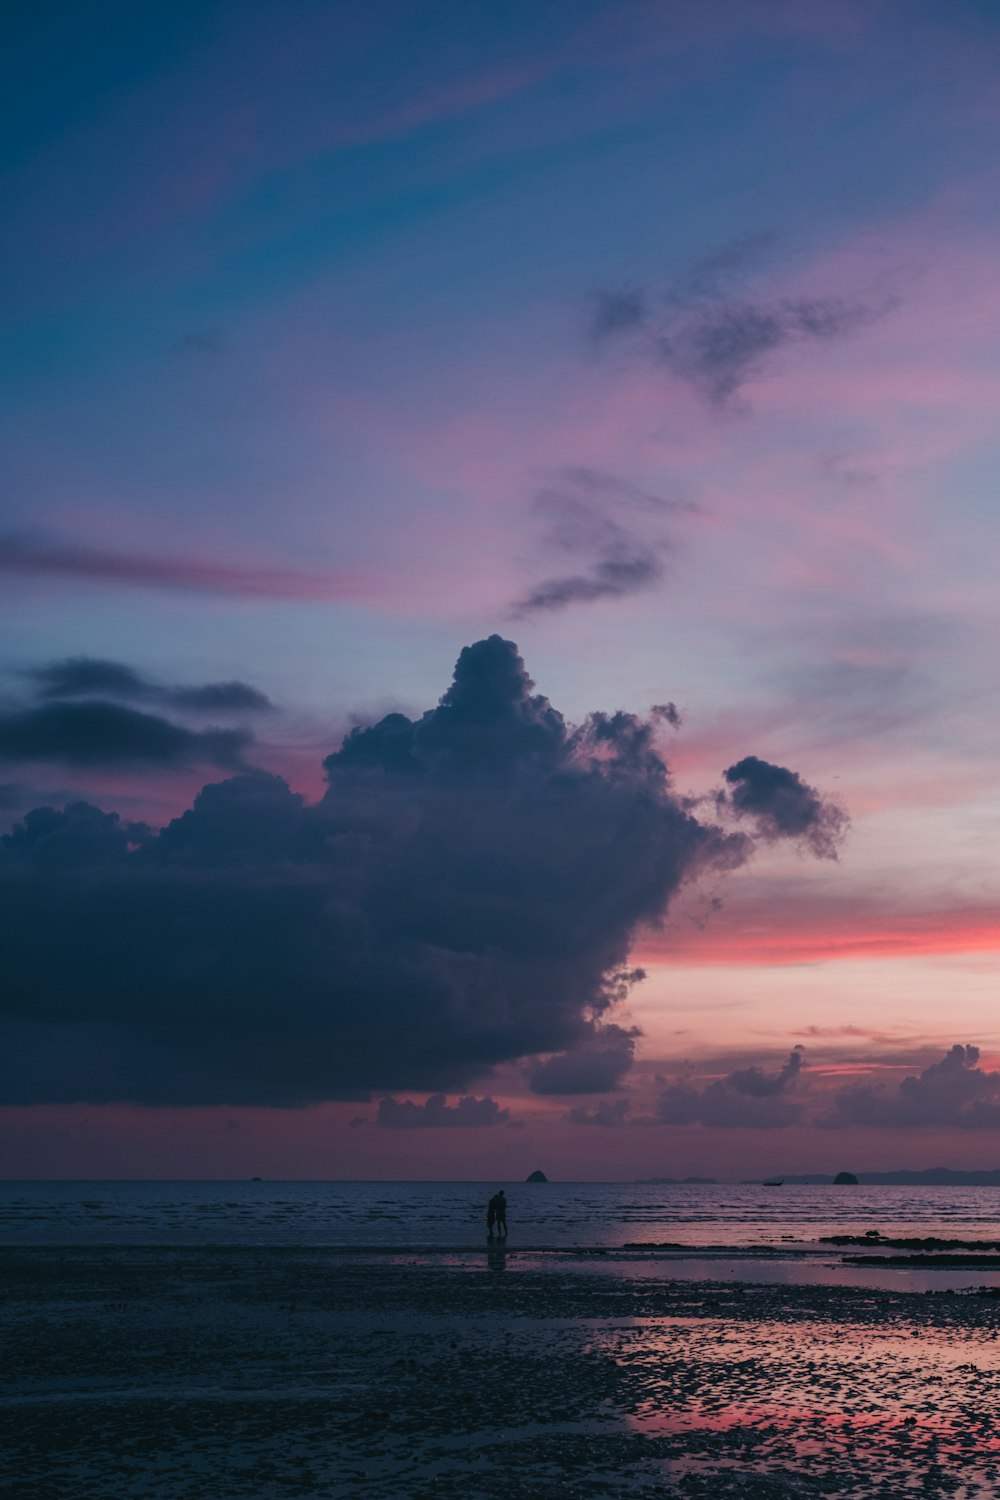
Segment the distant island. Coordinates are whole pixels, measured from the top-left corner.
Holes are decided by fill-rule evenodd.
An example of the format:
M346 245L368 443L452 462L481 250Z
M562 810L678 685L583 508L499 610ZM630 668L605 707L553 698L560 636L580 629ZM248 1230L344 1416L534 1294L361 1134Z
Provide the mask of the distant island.
M790 1174L783 1176L784 1183L790 1185L829 1185L840 1184L882 1186L896 1185L905 1186L1000 1187L1000 1169L968 1170L941 1167L919 1170L902 1169L885 1172L840 1173L835 1177L831 1174ZM760 1179L746 1179L742 1185L755 1185Z
M540 1170L534 1170L526 1179L526 1183L547 1183L548 1179L545 1173Z

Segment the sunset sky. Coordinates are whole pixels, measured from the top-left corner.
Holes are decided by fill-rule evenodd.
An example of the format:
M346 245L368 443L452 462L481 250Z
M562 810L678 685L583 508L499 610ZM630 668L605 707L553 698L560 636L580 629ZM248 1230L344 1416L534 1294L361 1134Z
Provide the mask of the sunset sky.
M0 833L0 1174L9 1177L495 1177L625 1178L1000 1164L998 597L1000 430L1000 12L992 0L261 0L135 5L42 0L8 17L2 95Z

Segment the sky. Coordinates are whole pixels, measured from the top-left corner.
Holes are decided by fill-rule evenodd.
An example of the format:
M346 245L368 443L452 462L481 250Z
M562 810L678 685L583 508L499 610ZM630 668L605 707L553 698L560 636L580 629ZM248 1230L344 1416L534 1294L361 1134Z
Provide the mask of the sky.
M0 453L0 886L0 1176L25 1177L523 1178L619 1179L1000 1165L1000 796L997 791L1000 289L997 277L1000 15L990 0L437 0L40 4L9 19L0 96Z

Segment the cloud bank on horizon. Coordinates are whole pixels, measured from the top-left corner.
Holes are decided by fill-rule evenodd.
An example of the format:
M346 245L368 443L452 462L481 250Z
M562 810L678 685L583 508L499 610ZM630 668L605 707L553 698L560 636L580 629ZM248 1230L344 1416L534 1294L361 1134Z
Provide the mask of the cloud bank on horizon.
M326 760L327 790L312 806L277 776L254 770L205 787L189 809L158 832L81 803L29 812L0 845L0 888L8 917L0 941L3 986L0 1101L132 1101L163 1104L294 1104L401 1089L453 1090L504 1062L535 1055L530 1086L541 1094L600 1092L615 1087L631 1064L636 1033L609 1018L641 973L626 966L636 926L659 921L682 886L700 873L736 869L754 853L751 834L698 819L674 790L656 739L661 715L595 712L574 727L534 687L514 644L495 634L461 651L451 688L418 720L395 712L351 732ZM814 827L830 826L828 804L789 771L767 782L762 773L752 811L767 818L769 796L784 811L790 776L799 800L796 819L766 824L765 837L784 836L819 854ZM63 663L40 680L73 684L83 669ZM382 1124L414 1124L408 1108L384 1105ZM437 1121L437 1106L415 1122Z

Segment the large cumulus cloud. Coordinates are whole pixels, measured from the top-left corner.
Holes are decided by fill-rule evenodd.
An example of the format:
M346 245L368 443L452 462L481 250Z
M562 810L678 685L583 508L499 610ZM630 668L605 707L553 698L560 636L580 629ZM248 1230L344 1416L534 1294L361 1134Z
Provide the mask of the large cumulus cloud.
M252 771L206 787L189 810L157 834L83 804L34 813L4 841L0 858L0 893L6 917L0 933L0 1100L123 1100L183 1104L297 1103L390 1090L456 1091L504 1060L587 1049L615 1003L634 928L659 919L682 883L703 871L733 868L748 859L753 839L698 820L674 792L657 746L657 720L597 712L574 728L534 689L514 645L494 635L461 652L452 685L436 707L414 721L398 713L351 733L325 763L329 787L320 803L310 806L277 777Z

